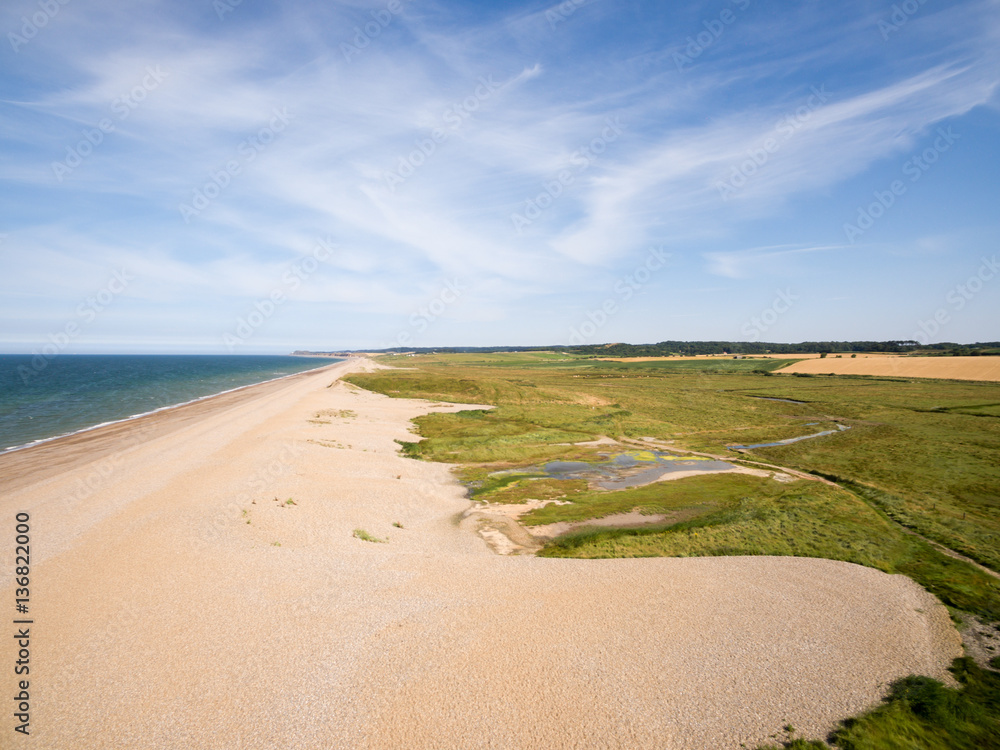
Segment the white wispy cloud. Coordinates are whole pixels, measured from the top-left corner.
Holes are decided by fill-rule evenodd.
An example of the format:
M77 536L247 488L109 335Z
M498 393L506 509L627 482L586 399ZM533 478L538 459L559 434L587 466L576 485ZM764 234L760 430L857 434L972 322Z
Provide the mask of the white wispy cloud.
M733 278L744 278L763 273L770 275L800 275L802 271L797 261L810 254L835 252L840 253L851 252L850 246L838 245L802 247L781 246L752 248L728 252L711 252L704 255L708 263L708 271L715 275Z
M0 91L0 166L7 205L4 267L60 300L86 288L81 279L124 261L156 281L128 291L151 304L178 300L211 308L215 300L253 300L320 238L331 237L341 250L299 293L303 301L405 312L445 278L467 278L476 290L463 309L469 320L527 319L546 294L597 292L653 243L705 258L699 273L748 280L798 269L840 247L820 230L794 221L794 232L757 236L760 226L784 214L796 200L833 194L859 175L912 153L939 125L954 123L980 107L996 107L998 11L992 0L919 12L886 43L877 34L882 11L858 3L840 13L807 3L778 21L749 7L692 65L680 70L671 58L719 9L642 6L625 15L615 4L594 1L479 13L466 6L405 4L355 56L342 50L386 3L241 5L221 21L208 4L196 20L157 0L132 5L126 14L108 0L84 7L71 3L19 52L3 52L11 73ZM53 170L104 118L115 126L63 180ZM770 138L779 144L734 190L721 188ZM187 221L179 208L207 190L219 194ZM523 228L511 220L547 192L544 208ZM17 28L22 11L10 5L0 12L2 28ZM268 134L275 112L287 113L287 124ZM10 281L0 282L3 291L25 296ZM142 97L121 114L131 91ZM239 173L216 179L229 162ZM610 121L621 131L606 139ZM553 189L564 172L572 179Z

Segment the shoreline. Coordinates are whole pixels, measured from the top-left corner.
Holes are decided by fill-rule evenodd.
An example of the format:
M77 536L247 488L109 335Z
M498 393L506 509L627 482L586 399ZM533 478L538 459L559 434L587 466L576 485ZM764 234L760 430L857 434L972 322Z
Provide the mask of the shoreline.
M174 420L191 421L218 407L237 406L258 396L277 385L338 367L348 360L344 360L315 368L231 389L172 405L34 442L12 449L0 451L0 477L8 491L16 490L29 482L32 472L42 467L70 470L74 467L120 452L119 444L126 444L137 436L152 437L169 430Z
M23 444L0 449L0 458L6 454L31 448L36 446L105 427L142 418L172 409L178 408L202 401L256 386L315 371L330 367L338 363L327 365L244 385L210 394L185 401L160 407L121 418L104 422L69 432L28 442ZM340 361L346 361L345 357Z

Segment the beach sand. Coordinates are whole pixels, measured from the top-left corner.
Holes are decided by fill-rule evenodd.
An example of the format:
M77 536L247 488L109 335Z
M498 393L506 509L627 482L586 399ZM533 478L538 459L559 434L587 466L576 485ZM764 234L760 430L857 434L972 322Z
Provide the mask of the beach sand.
M789 558L565 560L499 556L459 522L470 504L445 465L402 459L393 440L415 439L408 422L415 415L463 407L383 397L334 381L339 374L373 365L354 358L331 367L1 456L2 506L0 601L13 614L14 515L26 511L31 516L31 738L15 734L9 703L0 731L3 748L735 748L763 741L789 723L808 735L822 736L838 719L876 704L890 680L914 672L940 677L962 647L943 607L909 579L839 562ZM9 636L0 648L4 695L14 696L15 645ZM364 542L351 534L361 528L386 543Z

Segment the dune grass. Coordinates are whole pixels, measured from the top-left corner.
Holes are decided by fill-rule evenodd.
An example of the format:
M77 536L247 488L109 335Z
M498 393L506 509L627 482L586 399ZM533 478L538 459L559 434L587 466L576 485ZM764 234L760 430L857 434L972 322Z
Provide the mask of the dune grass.
M377 543L386 543L387 540L376 537L371 534L362 528L357 528L353 530L352 536L366 542Z

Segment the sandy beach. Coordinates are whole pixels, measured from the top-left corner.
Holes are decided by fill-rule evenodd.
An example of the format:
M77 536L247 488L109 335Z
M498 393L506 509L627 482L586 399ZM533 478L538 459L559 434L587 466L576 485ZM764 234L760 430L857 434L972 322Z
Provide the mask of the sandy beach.
M1 748L733 748L765 741L787 723L808 736L822 736L841 718L876 704L890 680L915 672L941 678L962 647L943 606L909 579L835 561L794 558L567 560L497 555L461 516L471 505L445 465L403 459L394 440L416 440L408 420L423 413L475 407L386 398L337 381L341 374L375 365L356 358L326 368L0 456L4 537L0 535L0 602L13 614L14 516L21 511L31 515L30 738L17 735L9 709L0 732ZM6 695L15 695L15 644L9 636L0 650ZM352 535L361 528L384 543L365 542Z

